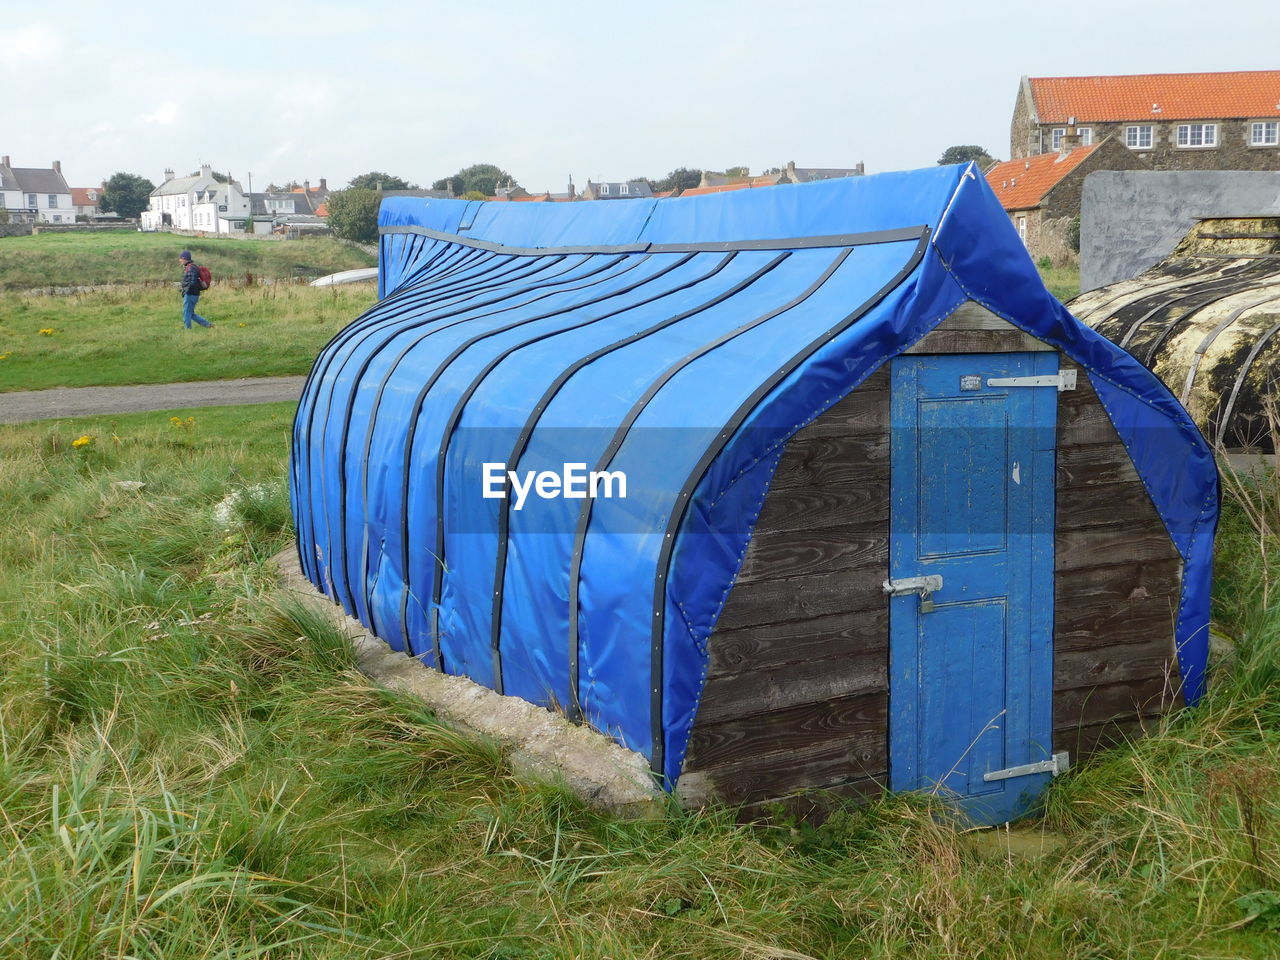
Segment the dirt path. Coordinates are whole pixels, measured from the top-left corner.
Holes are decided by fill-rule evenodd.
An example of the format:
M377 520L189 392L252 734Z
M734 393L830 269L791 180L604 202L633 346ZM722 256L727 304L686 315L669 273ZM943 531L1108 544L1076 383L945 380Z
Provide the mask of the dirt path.
M14 423L45 419L214 406L296 401L300 394L305 377L272 377L135 386L64 388L0 394L0 423Z

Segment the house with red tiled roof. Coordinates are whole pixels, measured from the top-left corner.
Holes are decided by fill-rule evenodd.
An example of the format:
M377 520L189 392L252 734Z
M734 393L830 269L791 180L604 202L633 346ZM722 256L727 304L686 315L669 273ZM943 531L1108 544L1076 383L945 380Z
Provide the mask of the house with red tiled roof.
M987 181L1001 202L1034 259L1047 256L1056 263L1074 262L1078 247L1078 219L1084 180L1090 173L1101 170L1147 169L1145 161L1113 137L1086 146L1078 145L1078 135L1070 135L1061 142L1059 150L995 164L986 173Z
M70 187L72 205L76 216L93 217L99 214L99 205L102 193L102 187Z
M1016 159L1057 152L1073 127L1085 146L1112 137L1158 170L1280 170L1280 70L1207 73L1072 77L1021 77L1011 127L1010 156Z

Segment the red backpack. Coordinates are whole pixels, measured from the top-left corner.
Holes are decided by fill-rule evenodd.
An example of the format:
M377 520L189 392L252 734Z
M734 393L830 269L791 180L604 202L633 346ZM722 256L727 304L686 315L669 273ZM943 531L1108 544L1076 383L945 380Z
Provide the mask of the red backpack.
M211 286L212 278L210 270L206 266L200 265L197 268L199 279L199 285L201 290L207 290Z

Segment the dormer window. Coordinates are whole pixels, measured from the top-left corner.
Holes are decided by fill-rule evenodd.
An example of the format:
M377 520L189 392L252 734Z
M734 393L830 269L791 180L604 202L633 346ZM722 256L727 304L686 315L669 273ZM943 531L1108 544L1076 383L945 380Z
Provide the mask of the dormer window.
M619 189L620 194L629 194L629 184L624 183L620 185L620 191Z
M609 184L601 184L599 189L600 195L604 196L609 194Z

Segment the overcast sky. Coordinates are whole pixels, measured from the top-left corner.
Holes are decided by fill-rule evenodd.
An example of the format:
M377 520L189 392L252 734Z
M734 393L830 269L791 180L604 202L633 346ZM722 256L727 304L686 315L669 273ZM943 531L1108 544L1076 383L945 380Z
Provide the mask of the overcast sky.
M931 165L949 144L978 143L1000 158L1008 157L1009 124L1019 77L1280 68L1279 0L1077 0L1069 4L743 0L733 3L653 0L642 4L564 2L331 2L105 3L13 4L0 20L0 150L17 166L45 166L59 158L71 186L88 186L122 170L160 182L166 166L187 174L203 161L254 185L326 177L332 189L373 168L426 185L474 162L498 163L530 190L563 190L568 180L660 177L675 167L749 166L753 172L794 160L799 166L851 166L863 160L869 173Z

